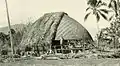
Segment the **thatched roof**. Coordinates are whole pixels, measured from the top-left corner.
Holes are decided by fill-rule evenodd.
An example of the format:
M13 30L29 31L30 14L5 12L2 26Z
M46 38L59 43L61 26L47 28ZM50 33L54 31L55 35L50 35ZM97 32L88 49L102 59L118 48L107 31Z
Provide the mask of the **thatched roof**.
M62 37L65 39L81 39L92 40L92 38L88 31L79 23L75 20L68 16L66 13L62 12L55 12L53 13L48 13L43 16L35 22L32 24L31 28L24 36L21 42L22 45L35 44L47 43L50 44L52 40L59 40L61 36Z
M58 27L55 40L59 40L61 36L62 37L65 39L83 39L92 40L92 38L88 31L78 22L72 18L70 17L66 14L65 14L60 23Z

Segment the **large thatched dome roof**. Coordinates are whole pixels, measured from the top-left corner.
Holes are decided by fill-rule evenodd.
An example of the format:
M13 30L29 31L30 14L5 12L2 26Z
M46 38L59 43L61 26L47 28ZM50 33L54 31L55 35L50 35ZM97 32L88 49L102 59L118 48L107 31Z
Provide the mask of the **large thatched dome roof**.
M79 23L75 20L68 16L66 13L62 12L55 12L53 13L48 13L43 16L31 25L31 27L28 32L27 31L23 38L21 42L23 44L21 45L26 44L33 44L38 43L36 44L47 43L51 43L52 40L59 40L61 36L62 37L65 39L79 39L77 40L81 39L92 40L92 38L88 31Z
M84 39L82 38L92 40L91 36L87 30L79 23L77 21L70 17L66 14L65 14L62 19L59 25L57 30L56 37L55 39L59 40L61 36L62 37L65 39Z

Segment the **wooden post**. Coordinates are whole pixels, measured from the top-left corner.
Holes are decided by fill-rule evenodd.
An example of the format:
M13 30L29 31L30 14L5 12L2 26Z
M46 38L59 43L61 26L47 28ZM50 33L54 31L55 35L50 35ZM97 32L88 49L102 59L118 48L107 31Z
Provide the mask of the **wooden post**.
M63 39L64 38L60 37L60 43L62 54L63 52L63 46L62 48L63 43Z
M7 0L5 0L6 8L7 15L8 23L8 28L10 32L10 37L11 49L11 54L13 55L14 52L13 41L11 30L10 20L8 8Z
M54 46L55 55L57 53L56 46Z

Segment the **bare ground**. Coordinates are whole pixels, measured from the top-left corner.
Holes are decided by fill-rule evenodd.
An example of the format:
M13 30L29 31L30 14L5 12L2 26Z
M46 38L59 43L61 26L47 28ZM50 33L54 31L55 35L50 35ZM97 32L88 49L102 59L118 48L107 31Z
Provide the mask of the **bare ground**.
M15 62L7 63L0 63L0 66L120 66L120 59L66 59L62 60L27 60Z

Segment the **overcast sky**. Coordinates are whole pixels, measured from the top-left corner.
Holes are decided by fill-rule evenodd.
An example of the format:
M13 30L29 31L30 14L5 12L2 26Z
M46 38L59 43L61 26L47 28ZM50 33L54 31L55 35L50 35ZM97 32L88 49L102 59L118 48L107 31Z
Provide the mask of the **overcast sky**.
M86 13L85 10L87 7L86 0L8 0L9 12L10 14L11 24L15 24L24 23L28 22L28 20L35 20L37 19L45 13L48 12L64 11L64 12L68 13L68 15L76 20L84 26L90 33L93 37L95 36L97 31L96 26L96 21L95 17L91 15L85 23L84 21L84 17ZM7 26L6 10L5 9L5 2L4 0L0 0L0 27ZM100 28L104 28L103 27L109 26L109 23L106 21L102 19L101 19L99 24Z

